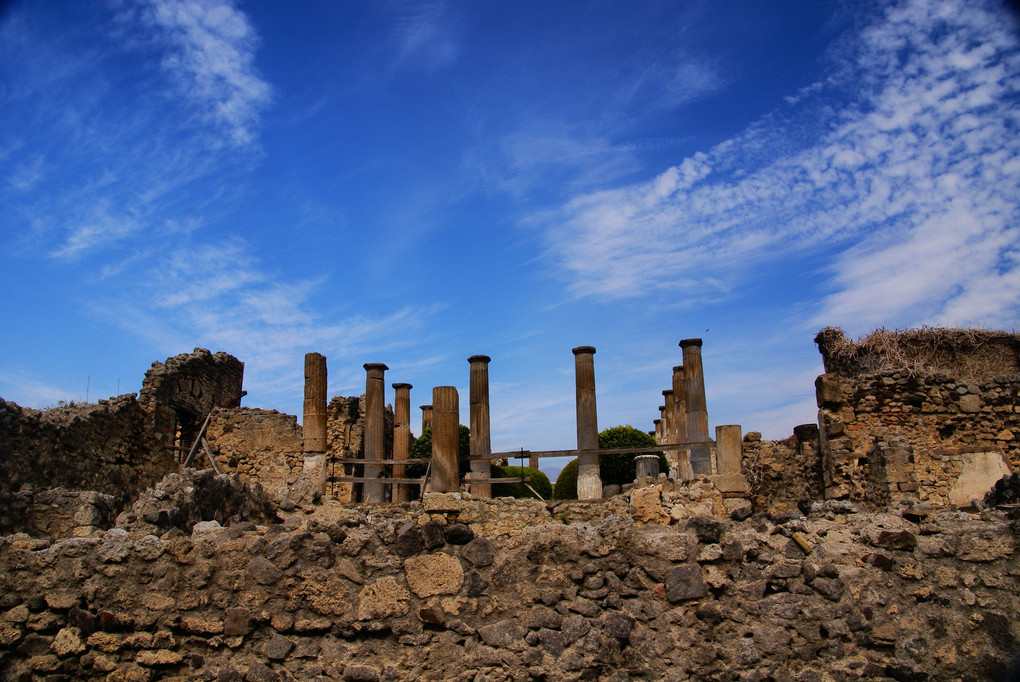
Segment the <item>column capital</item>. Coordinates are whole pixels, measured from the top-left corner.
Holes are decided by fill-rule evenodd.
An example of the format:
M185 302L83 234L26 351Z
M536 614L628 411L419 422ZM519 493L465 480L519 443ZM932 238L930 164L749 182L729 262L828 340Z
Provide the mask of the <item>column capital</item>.
M586 354L595 354L596 352L595 347L589 346L579 346L572 349L573 355Z
M434 408L432 404L427 404L425 405L421 405L420 404L419 409L425 410Z
M673 367L672 370L675 373L684 371L684 365L681 364Z
M681 340L678 345L682 348L692 347L696 347L700 348L703 344L702 338L690 338Z
M370 372L374 370L381 371L385 371L389 369L388 366L383 363L365 363L363 366L365 370Z
M662 390L662 395L665 396L669 396L673 394L675 390L671 389L665 389L667 390Z
M409 383L393 383L392 388L396 390L405 389L409 390L414 387Z
M478 362L483 363L487 363L491 362L491 357L484 355L472 355L467 359L469 363L473 364Z

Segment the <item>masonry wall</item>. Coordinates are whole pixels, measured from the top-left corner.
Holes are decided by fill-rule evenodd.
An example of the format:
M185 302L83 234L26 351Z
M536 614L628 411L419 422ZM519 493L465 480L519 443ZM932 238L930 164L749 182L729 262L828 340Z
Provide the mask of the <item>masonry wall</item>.
M34 488L62 487L77 490L93 490L113 496L122 505L175 467L172 457L155 437L150 427L150 415L144 411L132 393L99 402L59 407L41 411L21 407L14 403L0 400L0 486L15 492L24 485Z
M0 538L0 669L7 678L56 675L80 679L152 679L158 677L270 680L298 678L362 680L517 679L838 680L868 678L907 680L992 680L1000 677L1020 637L1020 565L1016 552L1017 524L995 511L979 516L940 511L919 523L895 514L866 514L850 503L827 502L808 517L786 515L783 523L756 516L740 523L699 516L636 524L623 500L548 508L538 501L463 501L447 495L437 503L358 507L330 505L274 523L199 519L195 503L185 515L171 502L213 482L181 479L177 491L170 482L99 537L50 540L17 535Z
M294 483L302 470L303 459L302 448L302 431L295 416L276 411L250 408L215 408L207 428L207 440L216 458L220 471L237 473L243 477L259 482L267 491ZM200 458L196 464L206 466L205 460Z
M793 436L780 441L762 440L760 432L750 432L744 435L742 447L742 471L750 486L750 497L756 509L776 513L795 509L805 501L824 499L824 481L817 426L809 424L795 427Z
M906 342L879 336L881 343L864 341L855 344L829 328L816 337L828 371L815 381L826 498L844 497L881 505L912 498L938 505L953 504L960 479L983 467L989 479L1007 464L1013 468L1020 466L1020 377L1017 359L1017 334L952 330L919 330L903 333Z

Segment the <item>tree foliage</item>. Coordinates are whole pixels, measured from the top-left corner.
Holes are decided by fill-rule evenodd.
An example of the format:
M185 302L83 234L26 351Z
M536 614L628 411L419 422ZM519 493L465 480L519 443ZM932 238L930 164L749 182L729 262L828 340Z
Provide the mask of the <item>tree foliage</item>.
M491 469L492 478L503 477L522 477L530 479L528 484L545 500L551 499L553 495L552 485L547 476L537 469L519 466L499 466L493 465ZM492 484L492 497L536 498L524 483L508 483L504 484Z

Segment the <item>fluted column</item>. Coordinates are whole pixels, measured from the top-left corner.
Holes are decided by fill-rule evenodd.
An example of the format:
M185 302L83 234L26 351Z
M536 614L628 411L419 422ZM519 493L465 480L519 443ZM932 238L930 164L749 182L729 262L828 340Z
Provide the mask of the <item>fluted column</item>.
M597 350L590 346L582 346L571 349L575 356L576 408L577 431L577 449L582 450L598 450L598 429L593 356ZM579 455L577 489L579 500L590 500L601 499L602 493L598 452Z
M394 408L393 458L397 460L408 459L410 451L410 397L409 393L412 385L408 383L395 383L391 385L395 391ZM406 484L397 483L393 489L393 501L397 502L410 500L411 487ZM396 463L393 467L393 478L404 478L405 465Z
M366 411L364 435L364 457L369 460L385 458L385 405L384 372L389 368L383 363L367 363L363 365L366 372ZM385 502L385 485L381 478L378 482L366 482L363 486L363 501L374 503ZM380 478L383 474L383 465L370 463L364 466L364 477L369 478Z
M492 359L484 355L474 355L468 358L470 365L469 383L470 425L470 457L491 455L489 395L488 364ZM471 480L469 489L473 497L486 498L491 497L491 486L489 482L491 466L489 461L470 461Z
M459 442L459 397L456 388L451 386L442 386L433 388L433 415L432 432L433 436L431 490L435 492L458 492L460 487L459 478L458 446Z
M425 430L432 428L433 412L433 405L421 405L420 408L422 412L422 426L421 433L424 434Z
M685 370L683 365L673 366L672 382L674 393L674 432L668 436L674 442L684 442L689 440L688 435L687 403L685 377ZM680 448L677 453L677 469L674 475L678 480L687 481L693 477L693 472L690 463L690 448Z
M304 399L302 428L303 434L303 476L311 480L321 494L325 493L326 477L327 424L326 419L327 391L327 365L325 356L314 352L305 354L304 379Z
M688 440L695 443L709 441L707 409L701 352L702 339L683 339L679 344L683 351L685 396L687 403L686 410ZM690 463L694 474L699 475L704 474L709 476L712 472L710 446L693 446L690 451Z

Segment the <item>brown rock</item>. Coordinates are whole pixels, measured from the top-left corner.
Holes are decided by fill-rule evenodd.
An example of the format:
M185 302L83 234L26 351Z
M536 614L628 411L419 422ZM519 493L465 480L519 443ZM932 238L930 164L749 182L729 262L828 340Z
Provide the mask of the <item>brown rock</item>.
M455 594L460 590L464 575L460 562L457 558L443 553L438 553L408 558L404 563L405 572L407 583L413 593L422 598L443 594Z
M358 620L366 620L396 616L402 616L408 612L408 601L411 595L391 576L384 576L372 583L363 587L358 597L358 605L357 614Z

